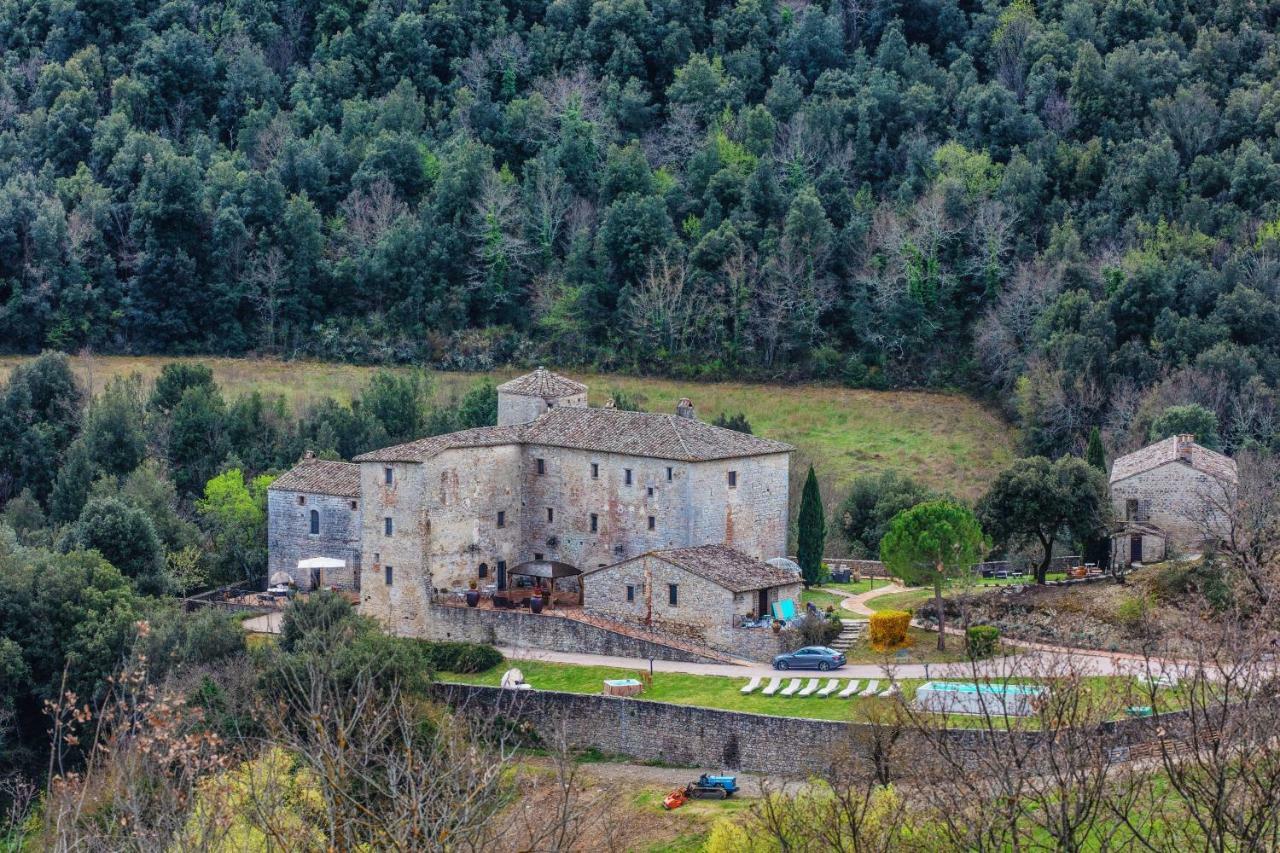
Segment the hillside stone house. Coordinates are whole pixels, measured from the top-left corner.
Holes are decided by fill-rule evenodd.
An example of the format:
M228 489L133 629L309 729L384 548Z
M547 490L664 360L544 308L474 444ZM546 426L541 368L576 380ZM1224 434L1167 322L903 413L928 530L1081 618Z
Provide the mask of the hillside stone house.
M360 607L396 633L431 636L431 605L441 595L465 590L473 582L480 588L508 589L515 567L536 561L564 563L586 572L653 552L710 544L729 546L754 562L784 555L788 531L789 445L713 426L698 420L692 403L682 399L675 413L642 413L587 406L587 386L542 368L499 386L497 425L430 437L360 455L343 470L343 486L304 494L311 501L343 499L356 513ZM273 487L270 539L273 571L303 553L320 555L320 541L310 542L311 509L295 502L302 488L321 478L307 473L316 462L306 459ZM327 530L323 508L320 517L321 539Z
M1112 539L1113 565L1161 561L1174 553L1200 553L1214 536L1214 529L1223 523L1218 509L1234 494L1237 483L1237 465L1231 458L1197 444L1192 435L1183 434L1171 437L1115 459L1109 478L1115 524Z
M706 643L713 648L731 649L745 636L737 629L740 619L769 615L773 604L784 599L799 599L803 586L798 575L753 558L725 545L712 544L654 551L601 568L589 570L583 579L585 609L602 615L647 624Z
M268 577L286 572L298 588L305 591L323 588L358 589L361 561L361 532L359 466L352 463L317 459L309 452L298 465L272 483L267 496L268 528ZM318 556L344 561L344 569L299 570L297 563Z

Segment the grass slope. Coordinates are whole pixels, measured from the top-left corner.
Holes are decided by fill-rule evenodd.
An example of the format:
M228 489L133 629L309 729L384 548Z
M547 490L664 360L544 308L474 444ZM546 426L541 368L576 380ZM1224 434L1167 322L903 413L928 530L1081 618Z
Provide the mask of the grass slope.
M623 390L636 397L647 411L673 411L679 397L691 396L702 418L709 421L721 412L745 414L757 434L792 443L797 449L792 470L800 477L811 461L817 467L825 500L830 510L856 476L892 469L915 477L931 486L971 500L978 496L1002 466L1013 458L1013 434L1006 424L974 400L960 394L912 391L880 392L807 384L708 383L567 371L591 386L592 404L604 403L612 390ZM255 390L270 395L281 395L298 410L326 396L348 401L368 380L375 368L344 364L225 358L109 357L75 357L75 371L92 391L99 391L112 376L136 373L153 380L165 362L186 360L208 363L227 396ZM436 393L442 401L461 394L480 375L463 373L436 373ZM23 357L0 357L0 380L6 377ZM491 375L498 382L518 373L505 369Z

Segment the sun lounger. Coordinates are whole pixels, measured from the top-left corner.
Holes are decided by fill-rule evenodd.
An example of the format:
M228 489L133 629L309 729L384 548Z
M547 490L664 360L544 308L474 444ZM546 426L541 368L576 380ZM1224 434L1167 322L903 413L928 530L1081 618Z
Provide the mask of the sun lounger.
M856 693L860 682L855 679L849 681L845 688L839 692L838 697L841 698L849 698Z
M771 678L768 684L762 692L765 695L771 696L775 694L781 685L781 678Z
M763 679L760 677L753 677L739 692L743 694L749 694L755 691L761 684Z
M873 679L869 683L866 689L859 694L860 697L869 697L875 695L879 689L879 682Z
M818 692L818 696L823 697L827 697L836 691L839 686L840 680L838 679L830 679L826 685Z
M812 695L817 691L819 684L819 679L810 679L808 683L798 694L801 697L807 697Z
M878 694L878 698L890 698L896 696L899 691L899 686L895 683L891 684Z
M793 696L799 691L801 683L801 679L792 679L788 686L781 691L779 695L786 696Z

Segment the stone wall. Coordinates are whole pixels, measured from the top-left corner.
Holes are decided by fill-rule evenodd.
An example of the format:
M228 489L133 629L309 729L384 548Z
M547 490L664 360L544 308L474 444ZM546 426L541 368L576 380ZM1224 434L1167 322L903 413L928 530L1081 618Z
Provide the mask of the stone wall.
M525 494L521 477L522 455L519 445L448 449L423 464L428 538L425 544L427 569L434 589L465 590L473 580L480 586L496 583L499 562L511 567L526 559L521 538L521 518L525 511ZM503 515L503 526L498 526L500 511Z
M508 720L530 721L539 732L561 727L570 746L643 761L656 761L714 771L733 770L782 776L822 773L836 763L851 760L870 763L878 738L876 728L862 724L750 714L607 696L543 691L514 691L467 685L443 684L436 687L438 697L456 707L465 706L473 716L495 711ZM1096 741L1100 749L1115 750L1154 739L1156 724L1149 720L1126 720L1098 727ZM909 777L917 770L920 755L932 752L906 732L894 747L899 762L890 761L889 773L896 777ZM967 746L979 744L986 735L978 730L954 729L947 733L962 756ZM1040 736L1031 732L1002 735L1036 741ZM1174 715L1165 715L1159 723L1168 725Z
M498 396L498 411L497 424L501 426L529 423L545 413L549 409L548 402L541 397L508 393L499 391ZM588 404L588 396L586 392L552 400L552 405L586 407Z
M523 475L526 492L523 533L528 559L541 552L546 558L564 561L585 570L614 563L652 550L689 545L688 523L690 495L688 487L690 465L656 459L530 444L524 448ZM591 515L596 515L596 531L591 529ZM654 529L648 529L648 518L654 518ZM542 460L542 473L538 473L538 460Z
M644 622L650 613L655 623L661 626L687 630L701 637L707 628L733 624L735 597L732 592L659 558L643 556L593 572L584 579L584 607L589 611L630 622ZM676 586L676 605L670 605L669 585ZM626 595L628 585L634 589L634 599L628 603Z
M689 500L689 528L685 545L724 543L756 559L766 560L785 555L788 532L789 454L782 453L744 458L704 462L690 465ZM736 485L730 485L730 472L734 472Z
M299 589L308 590L312 588L312 580L308 572L298 570L297 565L301 559L324 557L344 560L348 566L342 570L323 570L319 588L334 586L348 590L356 586L361 563L361 529L358 499L337 496L269 489L267 498L268 578L278 572L288 572ZM311 512L318 512L319 534L311 534Z
M657 660L700 663L723 663L723 660L648 641L568 618L517 611L500 611L447 606L432 606L422 624L422 629L414 635L427 639L449 641L462 641L565 652L632 658L636 659L636 668L642 668L646 659L651 656Z
M1111 484L1114 516L1117 521L1131 520L1151 525L1163 531L1175 548L1184 552L1199 552L1203 546L1204 527L1213 522L1207 511L1211 503L1222 501L1223 485L1205 473L1181 461L1172 461L1123 479ZM1143 559L1148 562L1165 557L1158 537L1146 536L1143 543ZM1140 510L1145 510L1146 519L1130 519L1129 500L1138 500ZM1129 558L1127 534L1118 554L1126 564ZM1161 550L1154 557L1149 551Z
M424 568L424 555L428 532L424 498L424 466L416 463L393 463L367 462L361 464L363 574L361 584L361 611L377 619L389 633L413 635L420 631L431 597L431 578ZM385 525L385 518L392 518L392 533L387 535ZM392 473L392 483L386 483L385 471L388 467Z

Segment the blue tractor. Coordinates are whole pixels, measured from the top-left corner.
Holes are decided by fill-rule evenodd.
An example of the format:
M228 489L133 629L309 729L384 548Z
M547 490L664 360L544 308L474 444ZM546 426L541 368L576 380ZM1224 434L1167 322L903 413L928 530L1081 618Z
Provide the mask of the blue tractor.
M704 773L694 782L690 783L687 789L688 795L693 798L716 799L725 799L739 791L735 776L719 775L713 775Z
M681 807L691 798L710 799L725 799L731 796L739 790L734 776L704 774L695 781L690 783L683 788L679 788L672 791L665 797L663 804L665 809L670 810Z

